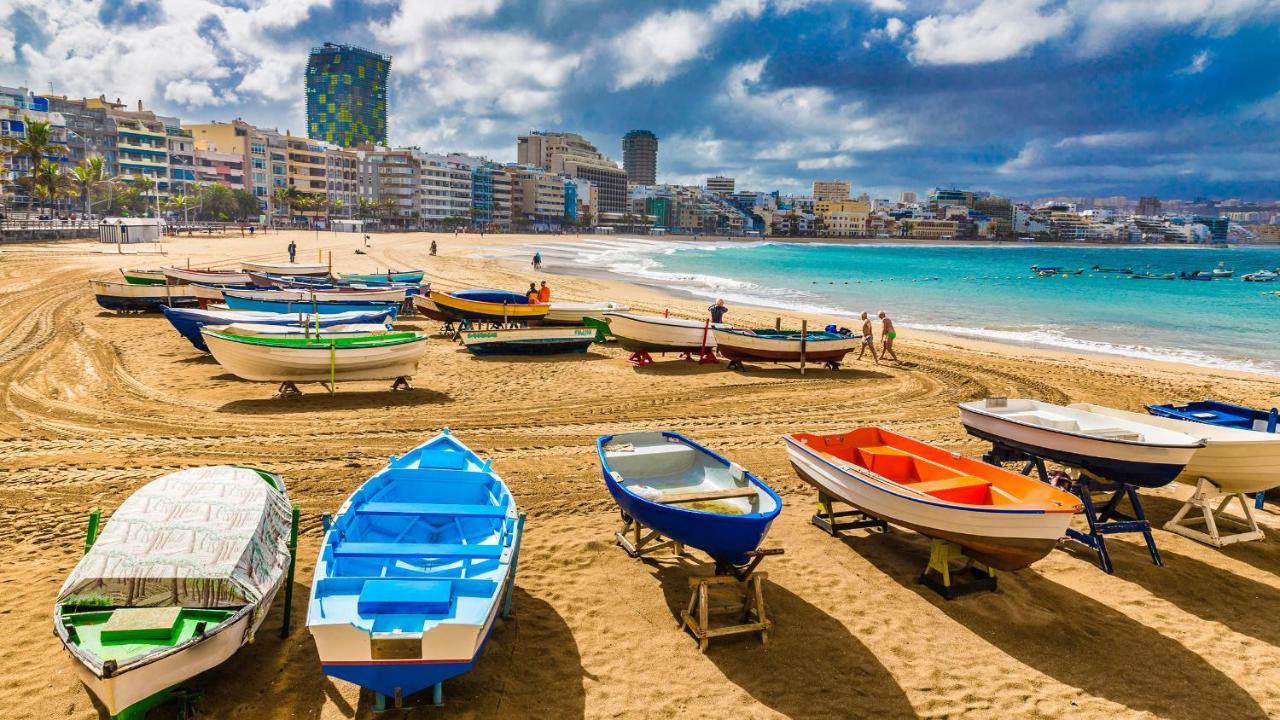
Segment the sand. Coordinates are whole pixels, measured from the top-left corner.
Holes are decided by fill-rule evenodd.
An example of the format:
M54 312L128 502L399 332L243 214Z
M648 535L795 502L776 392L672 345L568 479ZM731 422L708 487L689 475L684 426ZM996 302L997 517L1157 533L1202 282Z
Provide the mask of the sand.
M984 450L958 423L955 403L992 394L1097 402L1135 409L1142 403L1209 396L1269 407L1278 401L1275 379L1198 368L1076 355L901 333L902 366L852 362L840 372L758 367L744 373L670 360L637 370L616 347L550 360L475 359L445 339L433 339L410 393L389 393L383 381L345 383L332 397L313 384L299 400L276 400L273 385L241 382L189 346L160 316L117 316L98 309L85 281L127 267L282 258L289 236L298 239L301 262L331 251L340 271L423 266L438 287L495 286L516 289L545 276L559 298L629 300L637 309L695 316L706 304L604 279L544 273L479 257L483 248L528 238L437 235L378 236L361 256L358 237L283 233L251 238L185 238L165 245L167 255L119 256L107 245L68 243L0 248L0 556L0 714L7 718L95 718L100 714L50 630L52 599L80 554L88 509L112 510L140 484L191 464L250 463L282 473L303 514L293 633L281 641L279 601L255 641L229 662L189 683L204 693L201 718L370 718L372 696L322 675L303 619L322 517L387 459L446 427L495 464L529 515L512 619L500 622L474 671L445 685L446 707L409 710L410 717L973 717L1076 717L1255 718L1280 716L1280 554L1276 505L1261 514L1269 539L1219 551L1157 529L1165 567L1152 566L1143 547L1127 537L1112 539L1117 575L1102 574L1086 553L1059 549L1029 570L1001 576L999 592L946 602L914 582L928 555L928 541L908 531L828 537L808 524L816 496L792 474L779 435L792 430L837 431L873 422L975 456ZM767 561L766 600L776 628L767 647L751 636L719 640L703 655L674 619L687 600L687 577L711 570L701 563L630 560L611 540L619 517L601 482L592 443L599 434L649 428L684 431L756 472L779 491L787 505L767 540L787 553ZM1147 493L1145 506L1157 527L1175 513L1183 487ZM772 324L775 311L737 309L734 322ZM426 257L431 239L441 242L441 256ZM402 325L434 330L434 323L412 319Z

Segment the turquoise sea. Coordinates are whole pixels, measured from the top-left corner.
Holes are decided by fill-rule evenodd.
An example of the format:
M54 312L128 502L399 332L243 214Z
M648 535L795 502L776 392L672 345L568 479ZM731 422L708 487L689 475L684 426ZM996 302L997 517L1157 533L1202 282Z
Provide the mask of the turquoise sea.
M550 262L591 266L629 277L735 303L809 311L846 326L857 312L886 310L908 337L910 327L1009 342L1280 374L1280 295L1280 282L1246 284L1238 276L1258 270L1280 268L1280 248L1145 248L1006 246L858 245L775 243L718 243L618 239L540 248ZM1144 280L1090 270L1095 266L1158 273L1232 268L1236 278L1210 281ZM1040 278L1029 271L1032 265L1086 269L1081 276Z

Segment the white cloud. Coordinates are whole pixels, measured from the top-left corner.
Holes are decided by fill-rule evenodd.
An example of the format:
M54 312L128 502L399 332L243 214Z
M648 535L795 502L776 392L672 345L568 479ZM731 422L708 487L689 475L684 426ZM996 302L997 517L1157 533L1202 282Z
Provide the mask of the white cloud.
M1176 74L1185 75L1194 75L1202 73L1210 64L1212 57L1211 53L1207 50L1202 50L1194 55L1188 65L1176 71Z
M516 115L537 114L553 105L581 62L581 57L534 39L513 33L488 33L481 37L456 36L434 44L430 55L417 70L422 92L438 107L453 109L480 116L495 112Z
M1048 2L1044 0L982 0L977 5L958 13L939 16L931 15L917 21L912 32L912 47L909 54L912 61L921 64L966 64L999 61L1022 54L1048 39L1063 35L1070 26L1070 14L1064 9L1042 14Z
M164 91L164 98L172 102L187 106L216 105L237 100L234 94L224 95L220 97L216 95L213 89L207 82L190 80L185 78L172 81L167 84Z
M802 160L797 163L797 167L802 170L824 169L835 168L845 168L856 164L856 160L850 154L838 154L825 157Z
M1136 131L1113 131L1104 133L1086 134L1064 138L1055 143L1054 147L1062 149L1077 148L1095 148L1124 147L1147 143L1153 140L1156 136L1154 132Z

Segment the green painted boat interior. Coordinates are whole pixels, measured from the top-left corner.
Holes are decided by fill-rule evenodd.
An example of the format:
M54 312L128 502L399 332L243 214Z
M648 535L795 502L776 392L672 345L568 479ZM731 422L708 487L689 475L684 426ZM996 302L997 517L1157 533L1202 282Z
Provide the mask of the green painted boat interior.
M65 603L61 609L61 619L68 632L72 643L103 661L122 661L146 655L159 649L175 647L192 639L202 632L209 632L236 614L236 609L208 609L177 607L145 608L111 608L68 611L70 607Z
M208 335L246 344L270 347L309 349L327 349L331 347L338 349L354 349L389 346L424 340L426 336L416 332L401 332L372 336L350 337L327 337L313 338L299 337L241 336L207 331Z
M156 279L141 277L130 275L125 275L126 282L129 284L142 285L162 285L166 284L166 281L162 279Z
M250 470L256 473L272 487L278 491L283 493L285 489L281 480L274 474L262 469L250 466L236 465L239 467Z

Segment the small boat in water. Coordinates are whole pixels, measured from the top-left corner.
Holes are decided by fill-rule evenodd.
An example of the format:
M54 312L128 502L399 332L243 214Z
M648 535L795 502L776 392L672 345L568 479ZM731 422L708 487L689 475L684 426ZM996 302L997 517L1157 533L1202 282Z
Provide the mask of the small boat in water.
M1183 271L1178 274L1179 279L1184 280L1207 281L1211 281L1215 279L1215 277L1213 273L1209 271L1195 271L1189 272Z
M289 568L290 504L280 477L249 467L216 466L186 469L166 475L139 488L120 505L59 590L54 610L54 632L72 657L75 674L101 702L110 717L139 718L172 687L226 661L252 638L265 618Z
M1271 433L1280 432L1280 410L1273 408L1268 411L1219 401L1207 400L1190 402L1183 404L1148 405L1147 410L1151 415L1217 426Z
M608 322L610 331L624 349L633 352L663 352L696 353L704 347L712 350L716 345L716 339L713 331L717 329L727 329L732 326L725 324L708 324L703 320L691 320L617 312L605 312L604 319Z
M1099 265L1095 265L1091 268L1093 272L1105 274L1133 274L1133 269L1129 268L1115 268L1103 267Z
M1141 280L1175 280L1178 276L1174 273L1155 274L1142 272L1135 272L1130 275L1130 279Z
M964 548L966 554L995 569L1009 571L1025 568L1047 555L1065 533L1073 515L1082 509L1078 498L1049 484L876 427L863 427L847 433L825 435L798 433L784 436L792 466L800 477L824 493L844 502L873 517L914 530L926 536L952 542Z
M758 548L781 509L782 501L770 487L740 466L680 434L666 431L625 433L598 437L597 448L605 485L623 513L668 538L705 552L722 565L741 566L749 563L748 553Z
M585 352L595 339L596 331L590 328L578 327L536 327L487 330L465 331L461 333L461 340L465 348L476 355L543 355Z
M1242 276L1242 280L1249 282L1271 282L1280 277L1280 273L1264 270L1249 273Z
M241 262L241 269L247 273L252 272L282 275L288 275L326 277L330 275L330 267L324 264L281 263L252 262Z
M120 271L126 282L130 284L147 285L161 285L166 284L167 280L162 269L121 269Z
M447 431L388 463L351 494L325 531L312 582L307 621L324 674L370 689L388 699L407 697L469 671L481 653L498 616L508 606L524 529L513 496L496 471Z
M395 317L394 313L384 309L376 311L312 315L309 309L306 313L280 313L253 311L215 310L163 307L162 310L172 326L198 350L209 352L200 331L202 327L225 325L236 323L269 324L296 328L300 329L304 326L326 328L337 325L360 324L389 324Z
M1207 479L1224 492L1251 494L1280 486L1280 434L1195 422L1156 415L1146 415L1093 404L1079 403L1068 406L1100 415L1149 424L1203 439L1206 445L1197 450L1177 480L1185 484L1196 485L1201 478Z
M130 312L159 312L166 306L194 305L198 300L189 285L137 284L120 281L90 280L89 284L99 306L108 310Z
M395 332L375 336L353 337L285 337L247 337L215 332L202 327L202 335L214 358L229 372L244 380L266 382L324 382L350 380L398 379L413 376L426 349L427 335L415 332Z
M234 292L229 296L224 296L225 303L229 309L285 313L311 313L328 314L352 312L390 312L394 315L398 313L402 303L370 300L289 300L285 299L273 300L238 297Z
M248 273L236 271L232 271L208 269L198 269L171 267L165 267L162 271L166 278L173 281L211 285L250 285L252 281Z
M433 290L429 291L429 298L439 312L449 318L455 320L497 322L514 322L523 323L544 318L549 311L549 305L541 303L529 303L527 297L514 292L480 289L482 290L464 290L448 293Z
M964 402L959 405L961 421L971 435L1042 458L1078 468L1099 479L1142 487L1158 487L1170 483L1181 473L1196 451L1205 445L1204 440L1146 423L1112 417L1029 399L990 398L983 401Z
M602 320L605 312L626 312L630 310L629 306L613 302L571 302L551 301L548 313L543 320L544 324L555 325L583 325L584 318L590 318Z
M793 331L766 329L755 330L731 328L714 328L712 332L718 354L730 360L764 362L799 362L802 358L808 362L823 363L836 368L846 355L862 344L862 335L845 335L833 332L811 331L805 334Z

